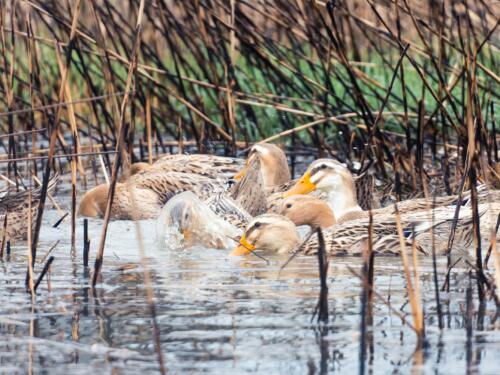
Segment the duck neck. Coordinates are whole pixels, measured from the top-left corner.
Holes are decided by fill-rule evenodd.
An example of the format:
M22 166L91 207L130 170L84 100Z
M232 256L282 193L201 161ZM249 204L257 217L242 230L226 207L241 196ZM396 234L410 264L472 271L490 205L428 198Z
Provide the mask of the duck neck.
M265 187L267 188L283 184L290 181L290 173L285 159L285 164L280 160L266 160L261 160L261 169Z
M280 248L278 249L278 253L280 254L284 254L292 252L299 244L300 243L300 239L297 234L293 234L295 235L290 235L288 238L284 239L282 243Z
M337 219L349 213L359 211L363 211L357 202L356 193L352 191L345 191L341 192L329 191L327 194L328 203L333 212L334 212Z

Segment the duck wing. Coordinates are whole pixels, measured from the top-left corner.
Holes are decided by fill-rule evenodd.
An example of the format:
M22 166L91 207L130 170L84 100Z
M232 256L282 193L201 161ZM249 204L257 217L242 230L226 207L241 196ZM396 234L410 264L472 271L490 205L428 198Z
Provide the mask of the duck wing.
M221 217L226 221L230 223L240 229L244 230L246 226L252 217L238 202L234 200L230 197L223 193L218 193L210 196L205 202L215 214Z
M197 195L201 200L206 200L212 195L218 192L225 192L228 188L227 183L222 180L209 178L209 177L193 174L178 172L168 172L162 173L155 171L144 171L146 172L134 175L129 178L128 182L138 188L147 189L153 191L159 195L161 203L165 204L171 197L180 192L187 191L191 191Z
M245 160L237 158L217 156L213 155L199 154L188 155L182 154L174 154L164 156L156 161L152 166L152 169L165 172L180 172L194 174L207 177L214 179L220 178L229 179L239 172L245 165Z
M30 194L30 190L25 190L16 192L11 189L7 189L0 194L0 215L4 214L7 212L15 211L20 209L24 207L28 207L29 203ZM37 187L31 190L31 206L35 207L38 205L42 190L40 185ZM47 192L53 190L57 184L59 180L58 174L54 174L49 181L47 188Z

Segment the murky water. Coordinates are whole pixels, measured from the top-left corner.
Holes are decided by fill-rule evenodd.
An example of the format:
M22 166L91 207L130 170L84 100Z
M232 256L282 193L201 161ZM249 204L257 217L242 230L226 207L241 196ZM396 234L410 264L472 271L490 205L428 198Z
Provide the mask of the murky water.
M169 373L196 373L231 374L250 373L273 374L357 373L359 369L360 309L360 281L348 271L348 266L360 270L360 258L337 258L330 261L329 277L330 325L321 331L311 319L317 300L319 288L316 257L298 258L280 275L279 268L286 258L270 256L268 264L256 257L232 258L224 251L199 248L188 251L167 250L155 243L155 222L146 221L139 223L154 283L155 302L162 350ZM38 374L109 374L158 373L158 368L134 222L112 222L109 229L101 283L93 297L82 261L82 219L78 219L77 250L73 258L70 249L70 227L68 218L57 230L50 227L59 217L54 209L46 213L41 244L38 254L40 260L56 240L61 241L51 254L56 257L50 275L50 286L45 280L40 284L34 305L24 288L26 265L26 246L22 243L13 246L11 257L0 264L0 374L19 374L30 372ZM422 258L421 276L428 347L415 353L416 335L386 304L376 300L372 335L368 338L369 358L367 365L373 373L407 373L411 370L424 373L466 373L467 369L485 374L498 374L500 370L500 322L495 320L495 306L489 302L484 308L484 314L478 314L478 305L474 304L473 333L468 347L465 320L465 292L468 282L465 269L457 269L452 275L451 294L442 294L446 329L438 330L431 261ZM376 259L376 289L393 307L411 321L400 258L380 258ZM101 230L101 220L90 220L91 256L93 261ZM445 260L439 259L440 274L444 276ZM38 263L35 272L40 273L43 264Z

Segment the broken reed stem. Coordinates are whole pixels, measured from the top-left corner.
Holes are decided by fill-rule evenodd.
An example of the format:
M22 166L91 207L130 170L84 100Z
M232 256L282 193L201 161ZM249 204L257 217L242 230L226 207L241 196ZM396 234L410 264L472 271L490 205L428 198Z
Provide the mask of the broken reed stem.
M399 317L404 324L405 324L418 334L414 326L407 320L406 316L397 309L392 306L392 304L379 293L374 289L372 289L372 292L375 297L381 302L387 306L391 311L393 313ZM347 265L347 269L351 272L350 273L357 277L362 281L363 281L363 276L356 272L351 266Z
M59 220L53 225L53 228L57 228L64 220L64 219L70 214L66 212L63 216L61 216Z
M53 257L55 256L50 256L46 263L45 263L44 267L41 272L34 286L34 291L35 293L37 289L43 279L45 275L49 270L51 265L55 258Z
M414 324L420 344L421 344L424 337L423 315L420 303L420 294L416 294L419 290L419 285L414 289L410 269L406 252L406 245L403 233L400 216L397 204L394 205L395 211L397 228L400 244L401 255L407 286L408 293ZM419 279L415 279L415 283L419 283Z
M4 259L3 258L4 251L6 244L7 226L8 214L6 211L4 218L2 226L2 236L0 248L0 260Z
M88 238L88 219L85 218L83 222L83 244L84 242L83 249L83 264L84 268L88 268L89 260L90 241Z
M27 246L28 260L27 283L28 290L31 294L32 302L34 302L35 295L34 282L34 274L33 269L35 261L32 257L34 256L32 250L31 246L32 246L31 240L32 226L32 215L31 208L32 202L31 189L29 189L28 194L28 203L27 234Z
M497 311L500 311L500 301L498 298L497 293L495 293L496 285L493 285L492 282L496 284L494 279L492 280L485 274L483 270L478 269L476 265L467 260L465 260L465 262L470 268L476 272L477 277L481 279L481 282L491 294L491 296L495 303L497 307ZM484 301L479 304L480 306L484 306Z
M328 262L324 239L323 234L321 228L317 228L316 232L318 236L318 242L319 246L317 254L318 260L319 273L320 281L320 291L317 306L314 313L312 319L317 313L317 321L322 323L327 324L329 320L328 303L328 291L327 278L329 262Z
M361 306L360 339L359 362L359 374L364 374L365 370L366 356L367 326L373 324L373 291L374 263L373 240L373 218L372 211L369 210L368 242L363 251L362 285L361 298Z

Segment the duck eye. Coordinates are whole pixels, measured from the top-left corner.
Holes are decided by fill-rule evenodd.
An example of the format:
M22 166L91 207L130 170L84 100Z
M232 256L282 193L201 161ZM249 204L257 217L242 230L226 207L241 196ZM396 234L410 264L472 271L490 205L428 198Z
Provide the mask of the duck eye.
M290 204L289 202L287 205L286 203L286 208L291 208L292 206L291 202Z
M320 169L326 169L327 167L327 165L326 164L322 164L320 167Z
M261 225L261 223L260 222L256 222L254 225L255 228L259 228Z

